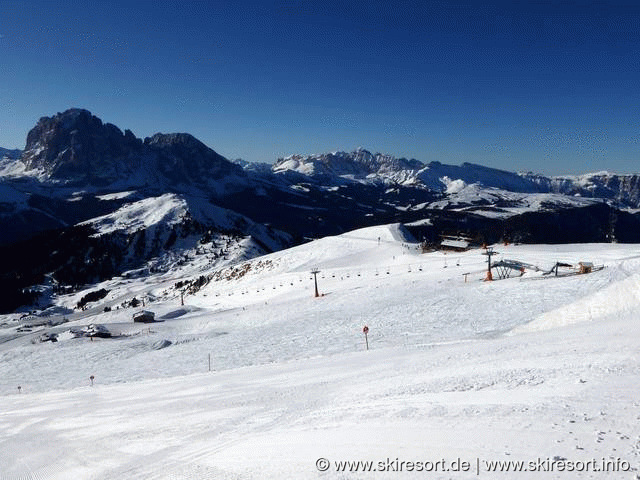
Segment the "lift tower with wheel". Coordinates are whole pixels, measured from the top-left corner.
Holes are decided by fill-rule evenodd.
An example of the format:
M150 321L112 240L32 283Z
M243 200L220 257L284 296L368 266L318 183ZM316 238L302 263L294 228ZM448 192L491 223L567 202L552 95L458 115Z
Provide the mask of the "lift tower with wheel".
M485 279L485 281L492 281L493 279L492 273L491 271L492 265L491 260L492 256L498 254L498 252L494 252L493 247L487 247L485 252L482 254L487 255L488 268L487 269L487 275Z

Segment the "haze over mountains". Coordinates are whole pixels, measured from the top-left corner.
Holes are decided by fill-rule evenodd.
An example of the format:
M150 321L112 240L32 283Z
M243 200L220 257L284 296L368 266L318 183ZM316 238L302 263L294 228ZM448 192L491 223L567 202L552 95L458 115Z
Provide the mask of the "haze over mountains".
M562 177L509 172L467 163L458 166L400 158L363 150L312 155L294 155L277 160L273 165L229 161L188 133L156 134L143 140L80 109L73 109L40 119L28 134L24 151L0 150L0 243L5 257L10 259L0 277L1 283L21 292L41 283L46 276L61 284L93 282L154 261L156 265L170 265L166 258L206 252L216 255L211 261L234 261L217 247L222 239L244 247L234 251L241 256L254 256L320 237L371 225L398 222L406 223L418 239L436 243L442 233L462 233L480 241L563 242L640 241L639 217L635 209L640 208L640 176L601 173ZM14 308L23 302L12 301L3 308Z

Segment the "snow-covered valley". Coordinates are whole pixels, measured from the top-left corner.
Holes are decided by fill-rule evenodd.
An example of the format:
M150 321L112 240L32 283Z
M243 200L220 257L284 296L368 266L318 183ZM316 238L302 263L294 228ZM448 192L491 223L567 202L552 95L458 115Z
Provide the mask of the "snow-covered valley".
M516 259L541 268L516 278L484 283L486 259L478 249L462 253L420 252L401 226L393 225L357 230L217 269L201 290L182 298L174 283L202 275L202 266L134 278L117 278L99 285L110 293L84 311L67 314L68 323L16 333L24 321L15 314L0 317L0 478L456 478L638 478L640 447L639 347L640 255L636 245L608 244L542 245L496 245L497 258ZM132 308L102 309L133 297L148 299L146 306L161 322L141 324L131 322ZM541 274L558 262L576 265L581 260L606 267L590 274L555 277ZM113 338L72 338L70 330L98 324L121 335ZM529 472L490 473L492 461L522 461ZM76 305L82 292L56 299L60 312ZM45 330L58 333L58 342L36 342ZM320 297L315 299L312 269L316 268ZM366 473L367 464L338 465L340 461L373 462ZM363 325L369 326L366 351Z

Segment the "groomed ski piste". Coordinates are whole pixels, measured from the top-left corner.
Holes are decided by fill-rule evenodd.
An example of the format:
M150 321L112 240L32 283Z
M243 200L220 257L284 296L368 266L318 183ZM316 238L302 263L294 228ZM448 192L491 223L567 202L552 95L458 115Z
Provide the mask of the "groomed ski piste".
M607 267L595 273L529 281L543 274L529 270L521 277L485 283L486 259L479 248L461 253L421 252L401 225L387 225L350 232L218 269L200 292L185 295L183 307L175 282L203 274L203 265L167 273L105 282L109 295L86 310L65 315L70 322L17 335L18 315L0 317L0 479L154 479L209 478L213 479L400 478L462 479L483 478L640 478L640 251L637 245L607 244L553 245L494 245L498 255L549 269L557 262L590 262ZM141 308L102 309L135 296L149 299L144 309L154 312L159 323L134 324L130 316ZM73 338L70 330L97 324L122 335L115 338ZM83 292L57 299L61 312L77 303ZM57 343L36 340L46 330L58 333ZM312 269L317 269L319 297L315 297ZM363 326L369 326L366 348Z

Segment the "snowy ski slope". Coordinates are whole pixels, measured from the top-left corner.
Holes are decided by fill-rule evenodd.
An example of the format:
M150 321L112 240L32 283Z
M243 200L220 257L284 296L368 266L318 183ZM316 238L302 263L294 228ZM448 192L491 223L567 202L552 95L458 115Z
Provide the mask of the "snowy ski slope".
M99 301L85 312L68 313L69 323L18 335L16 315L0 318L0 478L214 478L218 479L257 478L637 478L640 455L639 339L640 289L640 255L637 245L495 245L498 257L521 260L547 270L558 261L575 264L584 260L607 267L593 274L541 279L541 272L527 271L523 277L484 283L485 258L478 249L459 254L421 253L400 225L390 225L354 231L219 269L209 284L180 304L179 291L170 287L180 279L202 274L202 266L154 276L110 281L110 304L144 293L157 300L146 305L162 323L132 324L130 308L103 312ZM488 472L490 461L548 461L585 462L615 459L630 471ZM469 461L469 472L381 471L395 461L449 461ZM101 324L124 336L108 339L71 338L66 331L90 324ZM378 472L339 472L337 461L372 461ZM31 343L46 329L60 333L58 343ZM311 269L317 268L320 297L315 299ZM78 295L57 300L62 308L76 303ZM368 325L370 350L366 352L362 326Z

